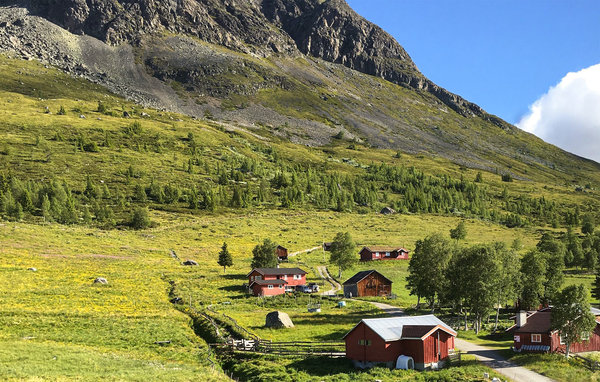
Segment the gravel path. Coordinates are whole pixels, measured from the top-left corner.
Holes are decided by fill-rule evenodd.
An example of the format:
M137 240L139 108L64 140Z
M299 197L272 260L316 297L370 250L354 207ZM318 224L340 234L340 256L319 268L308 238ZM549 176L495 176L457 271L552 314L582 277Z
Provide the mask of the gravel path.
M503 357L500 353L493 349L456 338L455 343L456 348L462 351L475 356L480 362L516 382L528 382L533 381L538 382L551 382L553 380L526 368L519 366Z
M329 275L331 274L329 274L326 266L317 266L317 270L319 273L320 277L330 283L332 287L329 291L324 291L320 294L325 295L336 295L338 291L342 290L342 286Z

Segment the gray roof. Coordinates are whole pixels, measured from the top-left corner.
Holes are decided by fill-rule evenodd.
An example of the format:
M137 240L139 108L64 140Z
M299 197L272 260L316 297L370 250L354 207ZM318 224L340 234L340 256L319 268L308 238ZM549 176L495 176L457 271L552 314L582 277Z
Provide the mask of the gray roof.
M596 316L600 315L600 309L592 307L591 306L590 311L591 313Z
M377 334L386 342L398 340L402 338L403 328L405 326L440 326L450 333L456 336L456 332L448 325L439 319L434 315L422 315L420 316L408 316L384 318L366 319L360 320L364 323Z
M299 274L302 275L306 274L308 273L299 268L255 268L245 277L248 277L252 272L256 271L261 274L264 275L276 275L274 276L281 275Z

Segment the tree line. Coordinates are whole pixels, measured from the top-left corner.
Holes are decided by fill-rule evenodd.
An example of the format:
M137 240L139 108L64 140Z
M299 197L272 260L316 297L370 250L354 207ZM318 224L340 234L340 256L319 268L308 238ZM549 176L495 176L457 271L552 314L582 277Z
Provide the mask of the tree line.
M580 238L570 229L558 239L547 233L543 234L536 247L521 256L518 252L521 243L517 240L510 246L499 242L469 246L461 246L458 242L467 234L460 225L450 232L457 242L452 242L439 233L435 233L417 241L409 264L406 288L418 298L418 307L424 299L432 310L437 306L449 307L464 317L465 331L470 317L477 333L481 327L482 320L495 312L495 325L497 329L500 306L517 304L521 309L531 310L554 303L560 295L563 282L565 267L582 265L590 255L594 260L589 263L598 264L597 246L600 246L600 235L588 230L583 241L593 243L586 247L585 255L574 255L579 249ZM595 297L600 297L600 288L595 288ZM600 274L597 278L597 286L600 286Z

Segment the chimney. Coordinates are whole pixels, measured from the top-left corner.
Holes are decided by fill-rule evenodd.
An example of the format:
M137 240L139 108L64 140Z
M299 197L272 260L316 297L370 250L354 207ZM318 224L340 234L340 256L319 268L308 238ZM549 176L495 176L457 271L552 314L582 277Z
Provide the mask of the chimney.
M523 310L522 310L518 312L516 316L516 326L520 328L521 327L525 325L527 321L527 312Z

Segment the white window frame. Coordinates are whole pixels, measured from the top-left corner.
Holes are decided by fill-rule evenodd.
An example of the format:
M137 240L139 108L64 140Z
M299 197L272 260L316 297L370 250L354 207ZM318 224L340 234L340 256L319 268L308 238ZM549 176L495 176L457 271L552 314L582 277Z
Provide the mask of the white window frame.
M301 280L302 277L300 276L302 275L294 274L293 277L294 280Z
M391 255L391 253L389 252L385 252L385 257L390 257Z
M560 345L565 345L564 337L561 335L559 335L559 341Z
M582 341L589 341L590 337L590 332L585 332L581 334Z
M273 289L273 285L272 284L268 284L267 288L269 289Z
M520 343L520 335L515 335L514 338L514 342L516 342Z
M279 284L279 289L282 289L283 288L283 284Z
M542 341L541 334L536 334L532 333L531 336L531 342L534 343L541 343ZM537 339L539 340L536 340Z
M285 275L283 275L283 279L286 280L287 280L288 276L287 274Z

